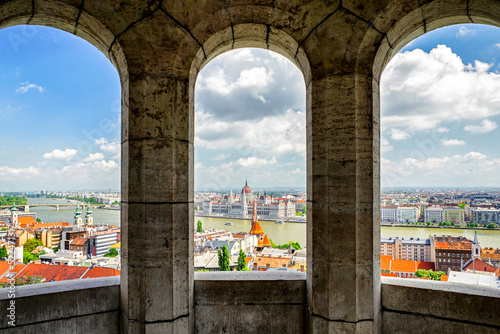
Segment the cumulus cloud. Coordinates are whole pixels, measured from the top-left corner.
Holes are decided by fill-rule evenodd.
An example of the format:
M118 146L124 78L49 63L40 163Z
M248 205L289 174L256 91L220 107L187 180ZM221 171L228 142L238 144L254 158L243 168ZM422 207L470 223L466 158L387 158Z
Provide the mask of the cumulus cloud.
M386 139L382 137L381 140L381 152L388 152L393 150L394 148L387 139Z
M473 133L477 133L482 134L490 132L494 130L498 127L496 123L487 119L481 122L481 125L468 125L464 127L464 130Z
M99 147L100 149L106 152L117 154L121 153L121 146L117 139L110 141L106 138L102 137L104 138L96 139L95 138L95 142Z
M99 153L90 153L88 157L85 158L81 161L88 162L99 160L103 160L104 159L104 155L102 153L98 152Z
M74 158L78 152L76 149L68 149L64 150L56 149L51 152L49 152L42 155L46 159L69 160L70 160Z
M479 186L494 183L500 181L499 173L500 169L500 159L490 159L483 153L471 151L468 154L437 157L430 157L423 159L419 159L408 157L400 161L393 161L383 158L381 160L381 168L383 171L383 186L436 186L453 184L457 184L456 179L460 178L460 185L467 186L465 185ZM422 183L427 181L427 185Z
M288 109L297 110L303 110L305 105L305 86L303 76L296 66L280 55L265 50L253 49L242 49L228 52L217 57L206 66L198 76L196 85L195 100L195 110L202 110L215 116L219 119L227 121L248 120L257 119L271 115L283 115Z
M11 179L9 178L29 179L34 176L38 176L40 174L40 170L37 168L31 166L26 168L13 168L6 166L0 166L0 176L3 178Z
M276 162L277 162L275 158L270 159L272 160L260 159L256 157L254 155L253 157L243 158L238 159L236 163L244 167L257 166L263 166L272 164L276 164Z
M18 93L27 93L30 89L34 89L39 91L41 94L45 89L46 88L35 84L31 84L27 81L23 83L21 83L21 86L15 91Z
M451 130L449 128L445 127L440 127L434 130L438 133L447 133Z
M456 125L465 120L472 120L483 119L500 114L500 95L496 93L500 90L500 74L490 71L492 65L478 61L471 64L464 64L461 58L445 45L439 45L428 53L418 49L397 54L389 64L383 73L381 84L381 95L382 125L384 129L391 128L407 128L412 132L439 128L438 131L447 132L441 123L450 122Z
M455 146L466 145L466 142L462 140L454 139L449 139L447 140L442 140L441 143L444 146Z
M411 136L408 132L400 129L399 129L394 128L390 130L391 139L396 140L405 140L410 138Z
M235 149L239 150L244 149L250 150L259 156L266 155L270 153L277 156L291 154L305 156L306 150L306 126L305 113L289 110L282 116L270 116L254 121L248 121L242 120L234 122L219 120L213 115L200 111L196 112L195 129L195 146L201 148L216 150L231 149Z
M212 160L219 161L227 159L229 156L229 154L225 154L221 153L222 154L219 154L212 158Z

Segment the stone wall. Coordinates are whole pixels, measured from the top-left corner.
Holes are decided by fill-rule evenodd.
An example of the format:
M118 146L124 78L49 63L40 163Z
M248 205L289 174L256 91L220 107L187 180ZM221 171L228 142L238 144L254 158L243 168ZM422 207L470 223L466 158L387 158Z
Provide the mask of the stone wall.
M15 328L8 324L10 319L4 316L11 313L7 309L11 304L8 287L0 290L0 332L5 333L89 333L114 334L119 332L119 276L110 278L98 278L47 283L22 286L17 286L15 292Z
M68 31L90 42L105 54L117 68L122 85L122 269L120 283L120 320L122 333L166 332L188 333L218 326L203 316L209 309L232 305L231 310L247 310L248 319L238 322L212 314L229 330L252 320L258 322L263 312L279 326L309 333L347 332L360 333L401 330L404 318L417 329L420 321L428 327L441 326L446 319L433 315L434 309L414 315L396 311L393 305L382 314L382 295L380 277L380 207L380 125L379 80L384 68L397 51L414 38L428 31L453 23L473 23L500 24L500 2L496 0L374 0L370 1L350 0L227 0L167 0L133 1L99 0L4 0L0 2L0 28L22 24L46 25ZM207 279L195 284L193 269L194 87L199 70L212 59L223 52L240 47L259 47L279 52L294 62L303 73L306 87L308 228L307 232L308 264L306 288L305 316L299 317L303 307L302 297L293 301L292 313L297 317L289 326L276 316L291 304L285 298L269 304L245 292L259 284L248 281L235 283L236 289L249 299L247 305L237 300L237 294L230 294L222 305L206 289L219 289L217 284ZM270 289L299 289L297 281L265 283ZM451 292L446 296L448 308L461 307L461 299ZM49 309L53 300L33 296L24 300L36 300ZM36 325L33 317L25 326L46 326L44 318ZM69 319L72 314L63 309L60 319ZM75 323L90 313L81 312L82 317L67 321ZM72 300L61 292L60 301ZM411 295L421 290L412 289L403 292ZM194 321L197 312L205 320ZM46 318L57 319L51 310ZM91 317L105 317L103 312Z

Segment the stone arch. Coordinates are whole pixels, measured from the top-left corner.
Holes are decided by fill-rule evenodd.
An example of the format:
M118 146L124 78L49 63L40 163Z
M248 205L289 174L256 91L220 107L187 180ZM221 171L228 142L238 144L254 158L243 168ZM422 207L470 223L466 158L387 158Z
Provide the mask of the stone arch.
M17 25L40 25L59 29L73 34L87 41L101 51L110 61L115 67L119 73L122 87L127 77L127 66L124 54L120 46L115 40L114 34L102 23L97 19L83 10L83 6L73 6L57 1L50 0L44 1L33 1L29 6L27 1L19 0L15 0L2 4L0 15L0 29Z
M396 53L407 44L414 39L430 31L443 27L456 24L468 24L472 23L492 25L500 27L500 5L497 1L491 0L464 1L456 0L447 1L439 0L411 8L407 0L395 1L391 6L392 10L397 7L410 9L392 17L392 21L380 15L375 21L381 25L386 26L387 32L373 56L373 76L378 82L385 67Z

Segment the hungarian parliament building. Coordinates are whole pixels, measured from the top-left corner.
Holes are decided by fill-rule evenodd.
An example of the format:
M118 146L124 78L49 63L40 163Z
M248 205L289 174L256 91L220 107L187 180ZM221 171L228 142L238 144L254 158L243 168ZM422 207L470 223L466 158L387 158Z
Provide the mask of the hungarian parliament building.
M238 202L231 190L228 196L224 196L220 201L203 202L203 215L210 216L219 215L227 217L244 218L250 218L253 214L253 202L257 200L257 215L263 219L277 219L287 217L295 217L296 213L296 207L294 201L279 199L275 199L271 196L254 196L251 190L246 183L241 192L241 196Z

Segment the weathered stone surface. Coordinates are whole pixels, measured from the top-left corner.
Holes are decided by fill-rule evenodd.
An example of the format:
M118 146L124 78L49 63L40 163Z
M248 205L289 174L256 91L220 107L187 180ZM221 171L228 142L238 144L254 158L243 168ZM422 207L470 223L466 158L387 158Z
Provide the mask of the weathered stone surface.
M65 327L70 332L77 332L82 325L90 321L95 322L95 329L103 333L116 333L118 326L119 302L119 280L114 278L92 279L45 283L37 286L17 286L15 290L15 299L9 299L8 289L1 289L0 300L0 305L3 315L0 320L0 331L11 333L35 333L48 332L63 333ZM15 301L16 328L9 330L9 323L10 319L5 316L8 308L11 304L11 300Z
M118 69L122 85L122 238L123 266L120 289L121 329L123 333L263 332L352 333L392 332L431 331L485 332L498 331L499 323L488 311L498 312L498 296L475 296L455 290L439 292L419 287L386 287L380 292L379 227L380 157L380 117L379 82L383 69L398 50L411 40L430 30L449 24L473 22L500 25L500 6L497 0L343 0L320 1L316 0L202 0L198 1L160 0L13 0L0 2L0 28L24 23L50 26L72 32L98 47ZM306 82L307 104L308 269L306 287L301 280L222 282L201 280L194 291L192 236L194 105L194 88L198 71L220 53L236 48L251 46L269 49L285 55L302 70ZM37 319L25 316L25 326L15 330L26 332L61 332L87 322L95 323L96 330L103 333L116 331L116 309L97 314L84 312L87 303L76 298L81 305L42 312ZM46 306L52 296L19 298L25 308ZM74 299L73 292L55 293L64 305ZM266 297L249 293L259 287L268 291ZM118 297L110 295L105 305L118 302ZM381 295L385 310L381 327ZM440 304L430 299L438 295ZM73 318L71 312L81 315Z

